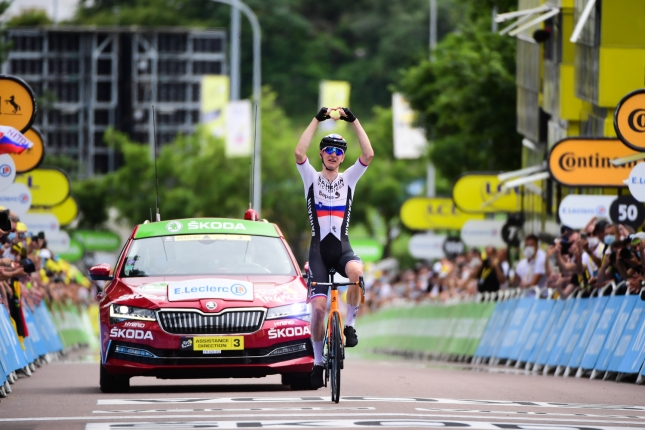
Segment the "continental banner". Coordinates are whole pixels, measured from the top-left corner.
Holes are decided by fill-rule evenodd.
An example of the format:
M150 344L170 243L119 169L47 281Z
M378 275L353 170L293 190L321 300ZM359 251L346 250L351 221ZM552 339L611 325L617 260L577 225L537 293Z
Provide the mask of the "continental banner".
M511 212L519 212L521 208L521 195L519 186L501 193L502 182L496 177L500 172L469 172L458 178L453 188L452 195L453 202L458 209L467 213L488 213Z
M625 187L624 180L628 178L630 172L634 166L643 161L637 161L618 166L611 165L611 160L618 158L636 154L636 151L627 147L619 139L596 138L567 138L555 144L549 153L548 162L549 171L554 180L563 185L574 187Z
M484 303L467 302L447 305L439 304L422 305L413 307L390 308L360 317L359 323L361 340L359 345L362 351L371 350L431 353L473 356L496 304L492 302Z

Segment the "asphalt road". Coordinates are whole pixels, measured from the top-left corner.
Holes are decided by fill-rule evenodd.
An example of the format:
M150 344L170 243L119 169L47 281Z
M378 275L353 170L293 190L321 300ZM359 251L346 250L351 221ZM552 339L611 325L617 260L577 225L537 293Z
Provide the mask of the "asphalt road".
M149 378L133 378L131 392L127 394L102 394L98 387L99 366L94 356L84 351L76 351L64 359L41 367L29 378L22 377L12 387L14 392L0 402L0 429L29 430L188 429L268 427L275 428L335 428L374 427L508 429L598 429L645 428L645 387L626 383L535 375L502 367L493 368L375 358L350 357L346 362L342 377L342 397L339 404L331 404L329 390L325 388L314 391L293 391L281 385L279 376L257 379L229 380L166 381Z

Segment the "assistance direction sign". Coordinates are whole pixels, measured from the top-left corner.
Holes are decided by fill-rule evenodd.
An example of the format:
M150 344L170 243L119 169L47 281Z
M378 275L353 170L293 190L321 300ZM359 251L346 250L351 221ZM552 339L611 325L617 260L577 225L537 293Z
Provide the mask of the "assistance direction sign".
M472 172L465 174L458 178L453 188L452 194L452 198L457 208L464 212L471 213L484 213L517 212L521 207L521 194L518 186L502 193L501 197L497 198L501 192L502 183L497 177L498 173L486 172Z
M14 76L4 75L0 75L0 125L13 127L19 131L24 132L32 125L36 111L36 99L34 93L27 83L21 79Z
M32 170L27 173L16 176L16 183L22 183L28 186L31 192L33 200L32 203L35 206L55 206L63 202L70 195L70 182L65 172L57 168L49 167Z
M468 220L484 219L484 214L468 214L461 211L454 205L452 199L443 197L416 197L407 200L402 206L400 213L402 223L408 228L412 230L431 230L435 229L454 230L459 230Z

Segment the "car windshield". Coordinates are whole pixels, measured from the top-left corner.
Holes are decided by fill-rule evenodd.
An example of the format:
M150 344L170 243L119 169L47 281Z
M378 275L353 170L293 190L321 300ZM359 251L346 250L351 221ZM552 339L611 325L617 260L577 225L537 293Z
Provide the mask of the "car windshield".
M125 259L121 275L123 277L178 276L226 274L245 275L269 274L284 275L296 275L295 268L283 243L280 238L248 235L229 235L225 234L211 235L199 234L156 237L139 239L134 240Z

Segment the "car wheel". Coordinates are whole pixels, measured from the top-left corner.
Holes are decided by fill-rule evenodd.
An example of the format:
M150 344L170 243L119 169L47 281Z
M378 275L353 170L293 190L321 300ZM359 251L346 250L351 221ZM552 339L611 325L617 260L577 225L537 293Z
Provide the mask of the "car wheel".
M300 373L298 374L293 374L290 378L290 386L292 390L316 390L311 385L311 373Z
M121 375L113 375L107 372L107 371L103 365L101 365L100 370L100 386L101 392L106 393L121 393L128 392L130 387L130 377Z

